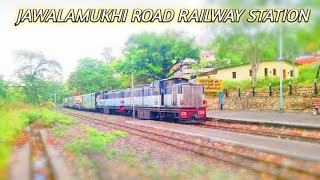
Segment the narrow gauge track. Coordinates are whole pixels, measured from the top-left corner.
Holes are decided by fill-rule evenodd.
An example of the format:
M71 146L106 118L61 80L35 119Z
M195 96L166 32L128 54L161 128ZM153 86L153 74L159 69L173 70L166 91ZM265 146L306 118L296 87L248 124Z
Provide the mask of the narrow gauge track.
M73 113L62 110L59 110L67 115L71 116L100 125L104 126L108 126L112 125L114 128L122 130L138 136L159 142L181 149L193 152L200 155L211 158L219 160L249 169L258 173L266 174L272 177L283 179L295 179L298 177L308 177L317 179L320 178L320 173L301 167L289 165L288 164L284 165L280 163L270 160L263 159L255 156L225 149L221 148L215 147L206 143L185 141L187 140L178 136L174 137L169 135L157 133L158 132L151 132L142 128L137 128L127 124L111 121L104 121L100 119L83 115Z
M255 130L250 130L232 127L228 127L216 125L198 124L189 124L192 126L207 128L216 129L222 130L235 132L239 133L243 133L257 135L271 137L275 137L283 139L295 140L300 141L314 143L320 143L320 137L316 137L314 138L310 137L306 137L297 135L286 134L282 133L270 132Z
M31 149L30 156L30 163L31 179L41 179L54 180L55 178L54 173L51 162L45 147L40 131L38 128L33 128L31 125L30 130L30 145Z

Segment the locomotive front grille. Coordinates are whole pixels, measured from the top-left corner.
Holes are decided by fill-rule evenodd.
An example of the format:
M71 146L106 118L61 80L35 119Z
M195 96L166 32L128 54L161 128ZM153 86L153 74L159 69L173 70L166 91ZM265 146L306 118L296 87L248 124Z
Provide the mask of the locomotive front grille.
M183 86L182 89L184 104L183 106L193 107L197 107L202 106L202 86Z

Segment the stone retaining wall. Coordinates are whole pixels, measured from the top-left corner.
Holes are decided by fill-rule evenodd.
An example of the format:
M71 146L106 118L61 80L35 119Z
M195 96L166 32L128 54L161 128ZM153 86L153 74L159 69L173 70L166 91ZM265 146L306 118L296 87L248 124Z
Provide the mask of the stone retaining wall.
M280 109L279 88L272 88L272 96L269 96L269 90L255 91L255 97L252 93L252 89L246 90L241 90L241 95L242 96L238 97L238 90L228 90L228 97L226 97L224 92L224 104L222 108L232 110L243 110L266 111L276 111ZM293 87L292 90L292 96L289 95L289 88L285 87L284 90L284 109L287 111L311 111L310 106L311 108L312 101L316 100L320 100L320 86L318 86L318 92L319 92L316 96L314 92L314 87L305 87L301 88ZM220 109L219 96L206 96L207 104L207 109Z

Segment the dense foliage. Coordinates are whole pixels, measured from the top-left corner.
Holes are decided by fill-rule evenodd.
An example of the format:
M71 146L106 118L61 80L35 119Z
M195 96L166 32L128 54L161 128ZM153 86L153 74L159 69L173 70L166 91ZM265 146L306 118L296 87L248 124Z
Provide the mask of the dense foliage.
M110 54L110 48L105 48L103 53L105 60L99 60L91 58L86 58L79 60L79 63L76 69L70 76L67 82L69 94L79 94L97 92L97 91L124 88L126 88L131 85L131 73L134 72L134 77L135 83L142 84L161 79L171 77L179 70L181 69L181 65L188 57L199 61L200 48L195 45L194 39L188 38L177 32L166 32L161 34L151 33L144 33L132 35L127 41L124 52L125 56L124 59L115 60Z
M15 72L15 76L17 80L13 86L17 88L21 88L23 92L26 96L25 97L25 101L35 103L36 106L42 101L47 101L52 98L53 94L57 87L59 82L61 84L62 72L62 68L60 64L56 60L48 58L40 52L26 51L18 51L14 54L16 54L18 66Z
M149 78L153 80L158 79L162 79L166 78L171 77L179 70L183 61L189 58L192 59L199 60L200 48L196 44L194 39L189 38L185 37L182 33L176 32L166 32L161 34L151 33L144 33L132 35L128 40L124 52L126 57L123 70L130 72L134 70L137 76L143 76Z
M68 87L68 91L72 94L80 94L96 92L104 90L109 90L119 88L125 88L128 84L130 78L126 78L126 76L117 72L116 66L116 62L113 64L107 64L102 61L96 59L90 58L85 58L80 60L79 59L79 64L74 72L72 72L67 82Z
M320 9L320 5L319 1L313 0L309 1L305 0L297 1L292 0L282 1L267 1L257 0L236 2L231 0L220 1L214 0L208 0L207 2L211 4L218 4L223 8L242 8L251 9L259 7L263 9L288 7L286 8L309 8L313 11L310 21L307 23L284 24L278 23L277 24L269 23L264 24L258 23L249 23L244 20L238 24L219 25L215 24L211 25L211 31L213 39L207 48L214 51L216 54L216 59L215 63L216 67L220 67L233 66L241 64L252 64L252 84L257 84L256 72L259 68L260 60L273 60L281 58L288 60L293 60L297 57L303 55L314 55L319 51L320 45L320 34L318 30L320 26L320 15L317 13ZM283 54L280 58L279 51L279 44L280 36L283 40ZM280 26L282 30L282 36L278 35L280 34ZM243 15L248 17L248 11Z

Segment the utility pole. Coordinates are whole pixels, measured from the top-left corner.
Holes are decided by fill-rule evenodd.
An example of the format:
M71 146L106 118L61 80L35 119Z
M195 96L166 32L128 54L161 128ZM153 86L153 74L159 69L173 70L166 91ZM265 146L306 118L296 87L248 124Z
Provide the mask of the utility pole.
M133 118L135 118L135 114L134 103L134 69L132 70L131 79L131 96L132 110ZM134 67L133 64L133 60L130 62L132 63L132 67Z
M279 43L279 59L278 59L280 62L280 111L283 111L283 85L282 87L283 75L282 63L283 59L282 54L283 49L282 34L282 27L280 24L280 28Z

